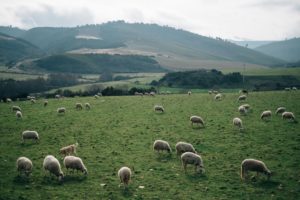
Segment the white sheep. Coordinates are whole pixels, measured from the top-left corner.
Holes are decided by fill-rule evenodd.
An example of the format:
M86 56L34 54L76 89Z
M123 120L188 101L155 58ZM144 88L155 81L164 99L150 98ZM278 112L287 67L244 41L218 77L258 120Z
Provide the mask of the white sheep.
M118 176L120 180L120 182L124 184L125 187L127 187L131 178L131 173L132 175L131 169L127 167L124 167L120 168L118 172Z
M252 171L257 172L257 174L258 176L258 173L262 173L266 175L267 175L268 179L269 179L271 175L271 171L266 167L265 163L259 160L253 159L246 159L242 161L241 166L241 179L245 179L248 171Z
M191 91L188 91L188 92L189 97L192 93Z
M27 131L23 131L22 134L22 141L25 142L23 141L31 139L36 141L36 143L39 139L39 133L38 135L37 131L35 131L25 130Z
M294 121L295 121L295 117L293 113L291 112L283 112L282 115L282 119L288 119Z
M56 99L60 99L62 97L58 94L56 94L55 97Z
M184 142L178 142L175 146L175 147L177 154L177 155L181 155L183 153L187 152L191 152L196 153L195 149L192 144Z
M247 111L247 113L250 109L250 105L248 104L244 104L242 105Z
M68 171L68 169L70 169L74 170L78 170L82 172L86 175L88 174L87 169L82 161L82 159L78 157L72 156L66 156L64 159L64 165Z
M76 108L78 110L82 110L83 108L82 104L80 103L76 103L75 109Z
M152 92L149 93L149 95L154 97L156 94L156 93L152 91Z
M94 94L94 98L97 99L100 97L96 94L95 96Z
M76 154L76 148L78 147L78 143L77 142L74 144L63 147L60 149L60 153L65 156L68 155L72 154Z
M16 114L17 119L22 118L22 112L21 111L17 111Z
M217 100L222 100L222 95L223 94L219 93L215 95L214 99Z
M269 110L265 111L263 111L260 118L263 120L265 120L267 118L271 118L272 114L273 113Z
M186 152L181 155L181 157L182 165L184 169L185 173L186 172L187 164L190 164L195 166L195 171L202 173L206 172L205 171L204 168L203 161L200 155L190 152Z
M292 86L292 90L297 90L297 87L294 86L293 88Z
M194 123L201 125L204 127L205 125L204 124L204 120L199 116L191 116L190 119L192 127Z
M32 172L33 165L31 160L26 157L19 157L16 162L17 171L21 174L21 173L25 173L26 176L30 175Z
M48 104L48 100L45 100L44 102L44 106L45 108Z
M91 105L89 103L85 103L85 107L88 111L89 110L91 109Z
M36 100L34 99L30 99L31 103L31 104L35 104L36 102Z
M161 151L168 151L166 152L171 153L172 151L168 142L163 140L155 140L155 141L153 145L153 150L158 152L159 153Z
M247 113L247 109L242 105L238 107L238 110L241 115L246 115Z
M18 111L22 111L20 107L18 106L12 106L12 110L13 112Z
M143 93L135 92L134 95L139 96L143 96Z
M65 114L66 110L66 108L64 107L60 107L62 108L58 108L57 111L58 114L62 113Z
M160 105L155 105L154 108L155 113L157 111L159 111L163 113L164 111L164 107Z
M237 117L233 119L233 125L239 128L240 130L243 129L242 120L239 118Z
M60 163L59 162L55 157L51 155L47 155L44 160L43 164L43 168L48 171L49 171L50 174L53 174L58 177L58 180L61 181L63 179L64 175L61 169Z
M279 107L277 108L275 113L277 114L275 115L281 114L286 111L286 108L284 107Z
M246 100L247 96L246 95L242 95L238 97L238 101L241 101Z
M6 98L6 102L9 103L13 102L12 101L12 99L8 98Z
M207 92L210 94L214 93L210 90Z
M285 91L290 91L291 89L292 88L287 88L289 87L285 88Z

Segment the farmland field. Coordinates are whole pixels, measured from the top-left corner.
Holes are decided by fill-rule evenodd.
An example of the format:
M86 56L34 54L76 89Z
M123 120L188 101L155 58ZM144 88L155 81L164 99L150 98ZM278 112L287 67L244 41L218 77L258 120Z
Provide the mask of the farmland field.
M42 99L33 104L27 102L0 103L0 199L144 199L300 199L300 124L284 121L274 113L277 107L284 106L295 114L296 118L300 116L300 92L296 91L282 92L257 92L250 93L246 102L251 105L251 112L246 116L240 116L236 108L241 104L237 102L238 93L226 93L224 100L216 102L210 94L172 95L150 97L144 96L102 97L98 99L87 97L66 98L58 100L50 99L48 107L43 107ZM63 159L59 152L59 148L76 142L80 143L76 154L81 157L88 170L88 175L84 176L80 173L66 173L66 169L62 166L65 176L63 183L59 184L56 178L50 178L49 174L43 171L42 164L45 156L51 154L58 158L61 164ZM206 172L202 175L195 173L193 167L189 166L186 175L181 166L180 160L176 155L174 147L178 141L184 141L192 143L203 159ZM270 170L276 173L269 181L262 175L255 179L244 181L240 180L240 167L241 161L246 158L255 158L264 161ZM20 156L26 156L33 161L33 172L28 179L22 176L18 176L15 165L16 159ZM119 186L118 169L123 166L129 166L133 171L133 176L128 191ZM171 157L164 153L158 155L152 151L152 145L155 139L162 139L169 142L173 150ZM20 133L25 130L37 130L40 136L40 143L26 141L23 145ZM205 128L191 127L189 120L190 115L201 115L205 122ZM245 128L243 132L239 132L232 124L232 119L238 116L242 118ZM270 121L264 122L260 120L260 112L271 109L274 115ZM22 108L23 120L17 120L11 109L11 105L18 105ZM74 109L77 102L90 102L92 109L78 111ZM153 112L153 107L156 103L165 106L166 112L162 114ZM60 116L56 113L56 109L63 106L68 110L65 115Z

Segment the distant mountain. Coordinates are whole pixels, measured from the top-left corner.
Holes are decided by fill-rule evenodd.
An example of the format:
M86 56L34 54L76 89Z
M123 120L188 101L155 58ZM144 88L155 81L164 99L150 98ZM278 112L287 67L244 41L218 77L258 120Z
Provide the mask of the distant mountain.
M1 33L15 37L19 38L23 36L26 32L27 31L16 27L8 26L0 26L0 33Z
M37 47L24 40L20 39L4 34L0 33L0 64L4 64L12 66L13 65L17 62L25 59L39 57L43 55L42 51Z
M131 55L133 54L154 56L154 59L158 61L161 66L171 70L185 70L201 68L217 68L238 66L242 67L246 62L248 67L260 65L271 66L282 64L284 61L238 45L219 39L214 39L189 32L155 24L148 24L136 23L130 24L122 21L112 22L99 25L90 25L71 28L52 28L46 27L34 28L24 32L21 36L24 39L37 46L50 54L57 54L74 51L78 54L93 53L102 54L103 52L111 54L118 54L120 49L123 55L127 53Z
M63 54L59 55L55 55L44 58L28 63L36 68L40 68L47 71L54 72L82 73L101 73L105 71L116 72L165 72L165 70L159 65L157 61L152 58L147 56L133 55L113 55L103 54L99 55L93 54Z
M240 41L230 40L230 42L234 43L240 46L246 47L252 49L254 49L260 46L268 44L273 42L275 41Z
M285 60L289 62L296 62L300 61L300 38L295 38L291 39L278 42L274 42L269 44L267 44L256 48L254 49L265 54Z

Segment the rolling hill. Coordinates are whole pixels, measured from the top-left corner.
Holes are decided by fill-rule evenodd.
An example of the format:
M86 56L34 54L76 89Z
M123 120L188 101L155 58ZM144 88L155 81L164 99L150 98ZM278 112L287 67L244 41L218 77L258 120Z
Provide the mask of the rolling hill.
M26 40L51 54L58 54L76 50L76 53L99 53L99 50L113 51L117 55L116 49L122 49L123 54L135 52L137 54L154 56L161 66L171 70L183 70L203 68L218 68L236 66L242 67L245 62L249 67L256 66L271 66L283 63L283 61L250 49L239 46L221 39L215 39L203 36L186 31L164 26L153 24L134 23L130 24L123 21L118 21L97 25L89 25L70 28L56 28L44 27L34 28L24 32L20 37Z
M4 34L0 33L0 64L12 65L17 62L21 60L23 60L29 58L39 57L43 55L43 52L37 47L22 39L20 39Z
M270 43L256 48L254 49L265 54L285 60L289 62L296 62L300 61L300 38L294 38L292 39L283 41L275 42Z

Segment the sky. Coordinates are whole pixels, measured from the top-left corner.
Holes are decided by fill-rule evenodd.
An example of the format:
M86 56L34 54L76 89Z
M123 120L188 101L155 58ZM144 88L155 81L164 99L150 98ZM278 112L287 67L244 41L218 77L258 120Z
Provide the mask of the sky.
M201 35L213 37L220 37L224 39L241 40L282 40L295 37L300 37L300 0L46 0L0 0L0 25L5 26L10 25L25 29L29 29L35 27L71 27L79 25L92 24L101 24L109 21L124 20L131 23L137 22L150 23L155 23L161 25L165 25L190 31Z

